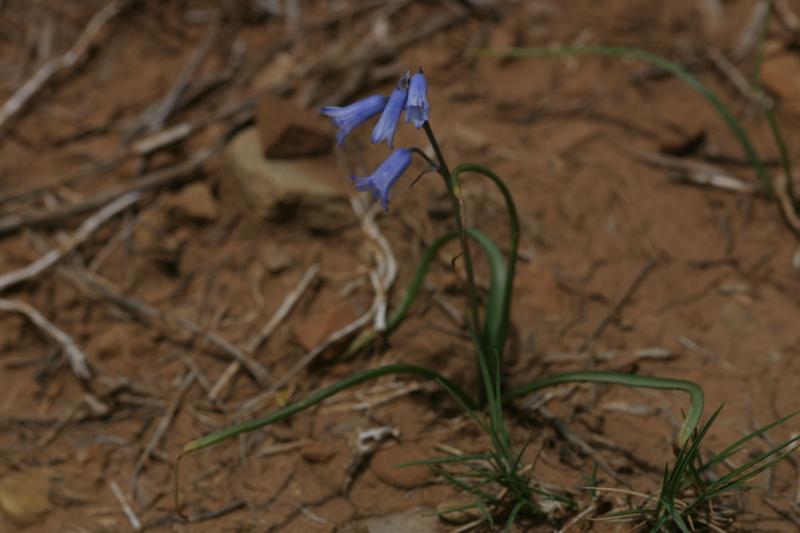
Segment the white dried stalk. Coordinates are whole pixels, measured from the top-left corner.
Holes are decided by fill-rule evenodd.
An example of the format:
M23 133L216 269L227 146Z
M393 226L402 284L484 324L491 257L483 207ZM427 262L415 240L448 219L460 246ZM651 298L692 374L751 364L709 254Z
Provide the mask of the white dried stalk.
M23 315L32 323L44 332L54 340L61 346L65 356L73 372L81 379L89 379L91 375L85 354L83 352L74 341L71 336L57 327L33 307L23 302L12 300L0 299L0 310L17 313Z
M6 122L19 112L35 94L45 86L58 72L71 68L81 61L87 54L89 48L105 24L115 17L129 4L132 0L115 0L104 7L91 18L84 30L70 49L64 54L42 65L30 79L18 89L0 109L0 130Z

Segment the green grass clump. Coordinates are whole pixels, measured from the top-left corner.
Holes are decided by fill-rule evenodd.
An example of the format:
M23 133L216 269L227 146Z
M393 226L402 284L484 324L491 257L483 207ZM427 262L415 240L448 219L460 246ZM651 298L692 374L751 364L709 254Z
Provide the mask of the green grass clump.
M446 390L488 437L490 445L485 452L469 455L452 455L414 463L431 467L445 482L472 496L472 502L439 511L444 515L471 510L479 514L475 524L508 530L524 516L530 520L549 516L555 507L569 513L578 507L574 498L545 489L534 479L534 465L523 465L522 458L528 446L512 443L504 411L510 402L541 389L567 383L600 383L640 388L683 391L689 395L689 407L674 442L675 458L666 465L659 496L645 497L642 504L606 515L601 520L627 520L653 532L672 531L720 530L732 518L722 501L727 495L749 489L748 481L796 450L800 437L789 439L722 475L716 472L753 439L794 416L794 413L750 434L704 461L700 446L719 415L719 409L700 427L705 400L701 387L690 381L622 373L591 371L556 374L509 390L503 380L503 356L509 329L519 234L519 224L513 198L504 181L485 166L464 163L450 171L428 121L423 127L436 156L436 161L425 158L442 178L452 203L456 228L433 242L423 255L410 284L398 306L393 310L384 332L366 331L349 346L344 355L351 358L371 346L379 337L388 338L403 323L419 291L430 264L446 243L458 239L467 276L467 328L473 341L479 387L472 395L443 375L418 365L398 364L364 370L317 391L265 417L228 427L189 442L179 457L289 418L347 389L382 376L403 374L434 381ZM724 119L750 160L766 194L775 194L775 185L745 129L723 101L693 75L675 63L643 50L610 46L589 46L573 48L523 48L485 51L493 57L552 57L587 54L637 58L667 71L700 93ZM478 229L465 227L463 219L464 202L460 179L466 173L490 180L504 198L509 218L509 253L504 257L496 244ZM475 282L471 244L481 247L491 273L489 292L481 300ZM788 152L771 108L764 109L782 156L787 177L792 175ZM590 481L589 493L595 496L605 490ZM790 186L786 185L795 210L800 211Z

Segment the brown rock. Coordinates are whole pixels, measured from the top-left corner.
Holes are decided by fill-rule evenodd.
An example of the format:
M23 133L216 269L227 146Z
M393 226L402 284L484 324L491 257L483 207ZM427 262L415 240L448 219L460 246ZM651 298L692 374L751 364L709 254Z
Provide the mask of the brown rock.
M333 145L333 139L331 131L323 117L319 114L297 106L293 101L288 99L265 95L260 99L256 113L256 119L263 153L267 158L281 159L313 156L329 153Z
M275 55L273 59L263 68L255 78L253 82L253 86L256 91L278 92L285 88L288 79L292 70L298 62L296 57L288 52L283 52Z
M337 497L319 506L312 508L312 511L316 514L335 524L341 524L353 518L355 514L355 509L351 503L346 499L341 497Z
M428 457L420 447L414 444L401 444L378 451L373 458L371 464L372 470L381 481L398 488L405 489L413 489L427 484L431 477L431 470L426 466L407 466L399 467L399 465L428 459Z
M800 56L789 53L784 53L769 58L763 63L761 74L764 87L778 98L785 107L796 113L800 113Z
M336 454L336 450L322 442L314 442L303 448L301 452L301 455L306 462L311 463L328 463Z
M305 350L309 351L316 347L330 335L354 321L358 316L350 303L343 302L336 305L323 308L322 310L313 313L302 321L293 325L293 332L296 339Z
M42 519L53 508L48 496L50 488L50 476L45 472L38 469L9 474L0 480L0 508L4 514L19 526L31 525Z
M277 245L273 243L267 243L261 254L264 264L268 271L273 275L278 274L292 266L294 262L292 257L286 248Z
M728 300L721 305L720 310L720 323L726 328L728 332L734 335L740 335L745 333L752 332L757 328L753 315L750 309L740 302L733 300Z
M226 149L226 159L236 184L233 189L237 191L246 207L254 217L273 222L284 222L294 218L309 229L323 231L334 231L353 222L353 215L337 174L337 163L331 158L321 158L297 160L266 159L261 152L259 137L254 127L243 131L230 142Z
M219 209L216 201L208 185L202 182L197 182L186 186L167 200L167 206L176 214L182 217L199 221L212 221L218 218L219 214Z

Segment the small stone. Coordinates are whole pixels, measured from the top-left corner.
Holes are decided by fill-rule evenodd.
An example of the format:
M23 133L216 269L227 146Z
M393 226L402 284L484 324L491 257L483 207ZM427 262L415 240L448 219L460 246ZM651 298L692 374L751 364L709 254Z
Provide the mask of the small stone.
M278 274L292 266L294 261L292 257L286 249L271 243L268 243L261 254L266 268L273 275Z
M273 59L266 65L254 79L253 86L256 91L279 91L284 87L290 75L291 71L298 63L297 59L289 52L283 52L275 55Z
M356 319L357 315L352 306L347 301L331 306L325 307L320 311L314 312L303 320L294 324L292 328L295 339L306 351L310 351L323 342L328 336L346 326Z
M319 114L297 106L292 100L266 95L260 99L256 113L256 118L263 154L269 158L280 159L315 156L329 153L333 145L333 139L330 128Z
M732 335L739 335L756 330L756 324L753 316L751 310L740 302L733 300L727 300L720 308L720 322Z
M428 466L407 466L399 467L398 465L420 461L428 459L428 457L420 447L414 444L401 444L378 451L371 460L371 469L380 480L392 486L403 489L411 489L423 486L429 482L432 474Z
M312 507L312 512L334 524L341 524L352 519L355 514L355 509L351 503L346 499L341 497L337 497L317 507Z
M200 221L213 221L219 217L219 208L215 199L208 185L202 182L197 182L186 186L167 200L166 204L173 212L179 216L193 220Z
M424 508L414 508L408 510L388 515L363 519L342 529L342 533L432 533L440 531L437 517L431 515L433 510Z
M800 55L789 53L782 53L764 60L761 72L762 82L767 90L778 98L785 107L795 113L800 113Z
M314 442L303 448L301 452L301 455L306 462L311 463L328 463L336 454L336 450L332 449L322 442Z
M0 480L0 508L5 515L19 526L25 526L33 524L41 520L52 508L48 495L50 488L50 476L45 472L38 469L9 474Z
M255 218L273 222L300 221L307 229L325 232L333 232L354 222L352 211L337 174L337 164L331 157L310 159L281 160L265 158L261 151L258 132L252 127L239 133L226 147L226 160L235 181L237 191L245 205Z

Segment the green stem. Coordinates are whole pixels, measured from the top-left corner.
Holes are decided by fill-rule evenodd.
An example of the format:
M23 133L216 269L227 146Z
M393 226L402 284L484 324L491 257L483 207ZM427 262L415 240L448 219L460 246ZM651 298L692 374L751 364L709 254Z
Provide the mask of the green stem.
M493 310L490 306L486 306L487 324L496 313L498 323L496 327L488 330L498 332L497 338L491 339L501 361L504 353L504 349L507 338L510 321L511 304L512 300L519 239L519 220L513 197L503 180L486 167L475 164L461 164L453 170L453 174L457 176L465 172L473 172L485 176L495 184L503 196L509 217L510 237L510 245L506 268L506 283L502 300L502 308L498 311Z
M443 246L452 240L460 237L460 232L454 230L436 239L424 252L408 287L401 301L388 318L385 336L393 333L406 317L414 300L418 294L431 263ZM467 235L477 243L483 250L489 264L490 276L490 284L486 310L492 310L501 305L504 289L506 285L503 257L491 239L482 232L474 228L467 228ZM381 334L375 330L369 330L357 337L348 347L343 357L347 358L356 354L368 346ZM499 324L488 324L489 311L487 311L487 335L496 336Z
M463 219L465 207L462 190L458 178L451 173L438 143L429 122L425 121L423 128L433 149L439 164L437 170L444 180L451 201L457 228L460 235L460 239L467 280L467 288L469 316L469 329L472 337L475 341L478 358L492 357L491 353L487 354L486 340L481 333L477 294L474 269L466 230ZM480 389L482 396L485 388L493 385L484 383ZM490 364L490 369L496 366Z
M518 397L523 396L550 386L573 382L592 382L614 384L627 386L671 390L680 390L686 392L690 395L690 406L685 419L676 437L676 449L681 449L686 444L696 428L702 414L704 405L704 395L702 389L695 383L685 380L652 377L610 372L573 372L551 376L513 389L503 394L503 403L508 402Z
M342 391L365 382L385 375L396 374L410 374L443 383L449 391L457 396L459 401L473 409L477 406L464 391L454 383L436 372L423 367L407 364L394 364L364 371L355 374L334 384L317 391L307 397L268 416L228 427L190 442L184 446L182 453L192 452L220 442L240 434L256 430L284 419L320 403L326 399Z
M480 327L474 269L465 227L463 220L464 203L461 189L457 181L454 182L446 161L429 123L426 121L423 126L425 132L433 149L438 162L437 171L443 178L452 203L457 229L460 233L461 245L467 277L467 286L470 316L470 326L476 337L479 333Z

